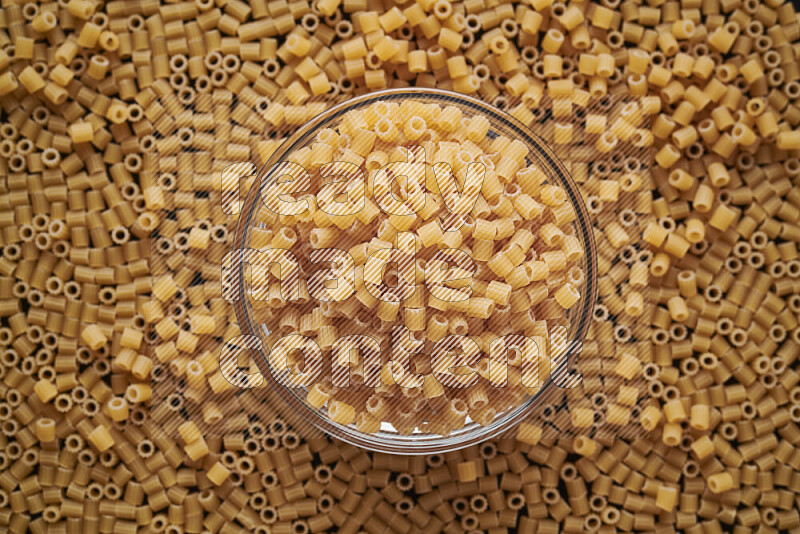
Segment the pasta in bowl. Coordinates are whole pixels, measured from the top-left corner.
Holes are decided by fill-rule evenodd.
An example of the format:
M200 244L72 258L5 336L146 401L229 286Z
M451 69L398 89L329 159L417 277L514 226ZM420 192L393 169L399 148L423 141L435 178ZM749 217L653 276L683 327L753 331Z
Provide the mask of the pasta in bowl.
M584 337L595 298L596 261L591 226L580 195L562 164L544 143L514 118L480 101L445 91L405 89L372 93L326 111L296 132L274 153L246 197L234 240L233 278L240 297L234 304L242 333L260 340L254 359L270 387L274 387L289 406L320 429L353 444L384 452L427 453L468 446L508 429L531 413L543 393L566 374L576 346Z

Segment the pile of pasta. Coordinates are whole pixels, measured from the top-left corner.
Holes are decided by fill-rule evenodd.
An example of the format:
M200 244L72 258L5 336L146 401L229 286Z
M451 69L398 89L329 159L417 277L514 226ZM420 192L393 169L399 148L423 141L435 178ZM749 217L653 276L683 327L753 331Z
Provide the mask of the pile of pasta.
M257 532L518 532L676 530L691 532L794 531L800 524L797 506L800 436L800 282L800 201L795 188L800 172L800 24L792 4L778 0L418 1L387 3L378 0L58 1L3 2L0 18L0 527L11 532L80 531ZM229 367L257 376L255 364L218 356L243 329L223 294L222 273L242 199L256 176L241 171L241 194L224 196L225 170L248 161L263 166L291 132L332 105L380 88L438 87L476 96L533 128L563 161L587 201L597 246L598 298L580 360L581 387L557 395L514 435L440 455L409 457L372 453L317 435L279 412L269 387L236 388L221 372ZM632 98L650 121L632 134L618 121ZM544 278L548 313L562 312L556 291ZM318 230L307 242L325 243L334 227L315 223ZM449 307L426 315L464 315L468 327L479 320ZM479 280L513 284L489 268ZM338 324L319 317L323 337ZM476 284L497 311L496 293ZM562 247L531 245L539 256ZM654 157L626 153L626 142ZM349 408L332 414L349 421ZM395 306L380 305L387 319Z
M549 331L557 324L568 330L567 311L579 301L585 280L582 264L585 251L576 231L577 214L564 189L556 184L523 141L491 133L489 119L479 112L466 117L459 108L407 97L401 101L381 101L348 112L332 126L320 129L310 146L288 154L285 159L298 166L293 181L266 188L254 218L260 223L250 237L250 248L289 252L303 278L294 282L286 260L278 271L265 262L251 280L256 308L253 320L265 323L272 333L267 341L270 363L278 369L301 367L305 355L308 374L311 354L303 354L304 345L313 339L316 352L335 362L306 382L309 405L325 408L333 421L342 424L354 423L359 431L376 432L386 420L401 434L421 429L443 434L464 426L467 418L485 425L493 421L497 413L515 407L550 377ZM280 208L283 191L304 191L295 202L306 206ZM503 336L522 333L531 337L516 350ZM339 371L352 372L354 382L340 387L332 375ZM323 260L336 264L330 275L315 272L315 264ZM364 380L364 375L376 366L381 380ZM283 181L283 168L264 180ZM291 283L300 285L295 295L285 287ZM461 377L450 368L462 367Z

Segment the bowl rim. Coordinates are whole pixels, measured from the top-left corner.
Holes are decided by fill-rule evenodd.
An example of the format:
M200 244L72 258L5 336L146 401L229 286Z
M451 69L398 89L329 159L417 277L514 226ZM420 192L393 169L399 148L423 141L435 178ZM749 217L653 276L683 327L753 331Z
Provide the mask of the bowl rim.
M540 161L544 160L550 167L543 169L547 175L565 189L577 216L574 222L586 251L585 255L586 281L584 287L589 290L581 301L582 308L575 326L570 328L569 341L583 343L588 330L597 296L597 252L591 219L578 187L564 165L544 140L527 126L507 112L474 97L442 89L409 87L387 89L364 94L334 105L305 123L285 139L259 171L242 205L231 245L231 251L246 249L255 205L259 200L261 185L269 171L288 154L306 142L308 135L324 124L356 108L361 108L380 100L400 100L404 98L433 98L444 104L450 103L470 107L501 123L531 147L536 149ZM375 452L408 455L442 453L460 449L483 442L513 428L524 420L530 411L541 403L556 384L554 378L561 379L568 375L581 351L572 351L550 374L537 393L516 407L503 413L488 425L475 427L461 434L444 436L429 434L401 436L408 439L380 438L381 433L367 434L334 422L303 402L273 376L263 351L263 337L252 324L249 304L245 294L243 261L233 268L238 293L232 302L240 331L242 336L252 336L259 340L262 350L257 350L247 343L244 348L258 367L267 384L263 386L272 388L295 414L321 431L344 442Z

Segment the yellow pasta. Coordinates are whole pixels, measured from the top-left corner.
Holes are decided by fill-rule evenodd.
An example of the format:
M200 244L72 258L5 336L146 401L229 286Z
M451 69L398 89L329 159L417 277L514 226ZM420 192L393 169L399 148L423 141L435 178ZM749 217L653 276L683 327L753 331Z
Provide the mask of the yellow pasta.
M575 215L564 188L550 183L539 169L522 167L530 149L522 141L505 137L489 138L490 120L480 112L467 117L460 107L410 100L381 101L343 115L339 123L321 132L307 150L289 157L294 161L306 160L313 171L342 160L365 166L371 174L370 188L348 187L348 199L362 199L371 214L337 215L327 207L345 188L314 190L312 225L306 232L289 221L278 230L256 236L275 249L298 251L301 231L312 250L325 251L341 242L355 219L374 224L376 231L347 248L357 268L353 274L344 269L336 274L336 285L326 289L328 313L344 313L351 321L338 327L312 319L315 314L288 300L278 315L266 320L276 332L309 334L324 351L349 334L360 334L402 324L409 340L422 338L431 343L469 334L476 324L494 325L495 315L512 313L514 324L522 330L533 328L527 308L513 296L518 292L530 305L540 303L555 317L569 325L569 312L582 298L584 246L571 228ZM466 390L448 390L448 380L465 380L441 364L424 377L413 367L394 360L380 368L379 392L386 402L396 403L400 385L411 397L442 398L448 409L442 414L424 403L402 415L361 404L357 393L333 393L334 376L314 375L305 400L313 408L325 411L333 422L376 433L387 422L399 433L408 433L424 425L425 431L448 432L466 425L467 418L484 425L538 388L521 383L522 373L485 356L472 374L479 384ZM162 319L157 328L160 336L175 341L158 351L165 362L181 353L193 350L196 335L176 330L174 321ZM372 363L360 348L354 364L352 351L345 351L336 363L343 371L360 377ZM393 39L386 35L367 41L382 61L394 57ZM438 64L456 79L468 73L465 56L455 55ZM188 247L203 250L211 245L208 231L193 228L187 238ZM164 276L152 288L157 299L165 300L177 289L175 280ZM448 265L439 251L469 249L471 256L448 258L464 265ZM448 218L443 210L464 215L480 205L484 213L469 221ZM473 344L463 337L463 349L471 354L489 353L489 344ZM386 179L389 171L411 178L397 185ZM617 181L603 186L605 199L617 194ZM498 38L493 45L503 55L509 41ZM429 51L424 57L433 64L439 62L439 51ZM214 390L225 387L214 374L208 380ZM510 393L497 386L510 382L513 401L503 400ZM301 69L313 74L313 66L303 59ZM319 283L308 284L308 293L319 293ZM277 289L268 289L278 303L283 301ZM403 255L416 253L414 262L404 262ZM384 286L387 276L394 280L392 290ZM547 329L547 321L539 321L537 327ZM392 189L401 186L400 198ZM295 89L286 87L289 98ZM495 162L489 154L499 152ZM293 366L289 359L280 366Z

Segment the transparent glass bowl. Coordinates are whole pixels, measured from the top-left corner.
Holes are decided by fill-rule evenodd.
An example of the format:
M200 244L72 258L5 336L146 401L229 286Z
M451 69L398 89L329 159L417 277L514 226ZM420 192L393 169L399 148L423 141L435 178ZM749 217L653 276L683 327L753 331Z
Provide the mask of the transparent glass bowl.
M487 136L501 135L523 141L529 148L528 164L535 163L546 173L547 183L562 186L578 217L572 224L585 252L581 266L585 274L579 300L568 312L570 327L567 339L574 343L584 341L596 299L597 257L590 218L578 189L564 166L544 142L527 127L503 111L477 99L448 91L422 88L406 88L385 90L354 98L329 109L302 126L283 143L260 172L243 205L234 238L234 251L249 247L253 229L265 227L254 215L262 207L260 185L268 183L272 167L298 149L310 146L321 128L336 128L344 114L352 110L366 108L379 101L397 102L413 98L421 102L458 107L466 118L482 114L488 118L490 126ZM467 419L467 424L446 436L417 432L403 436L386 423L378 433L365 433L357 430L354 424L345 426L332 421L324 410L316 409L305 401L306 391L286 387L273 376L266 353L251 350L251 354L270 388L274 388L288 408L326 434L357 446L379 452L403 454L426 454L447 452L482 442L510 429L527 418L543 403L548 391L556 386L553 382L569 372L578 353L570 354L554 368L538 392L513 409L498 413L492 422L484 427ZM235 265L232 272L240 298L233 303L242 334L259 338L263 341L270 332L265 325L254 321L252 302L246 297L247 279L243 265Z

